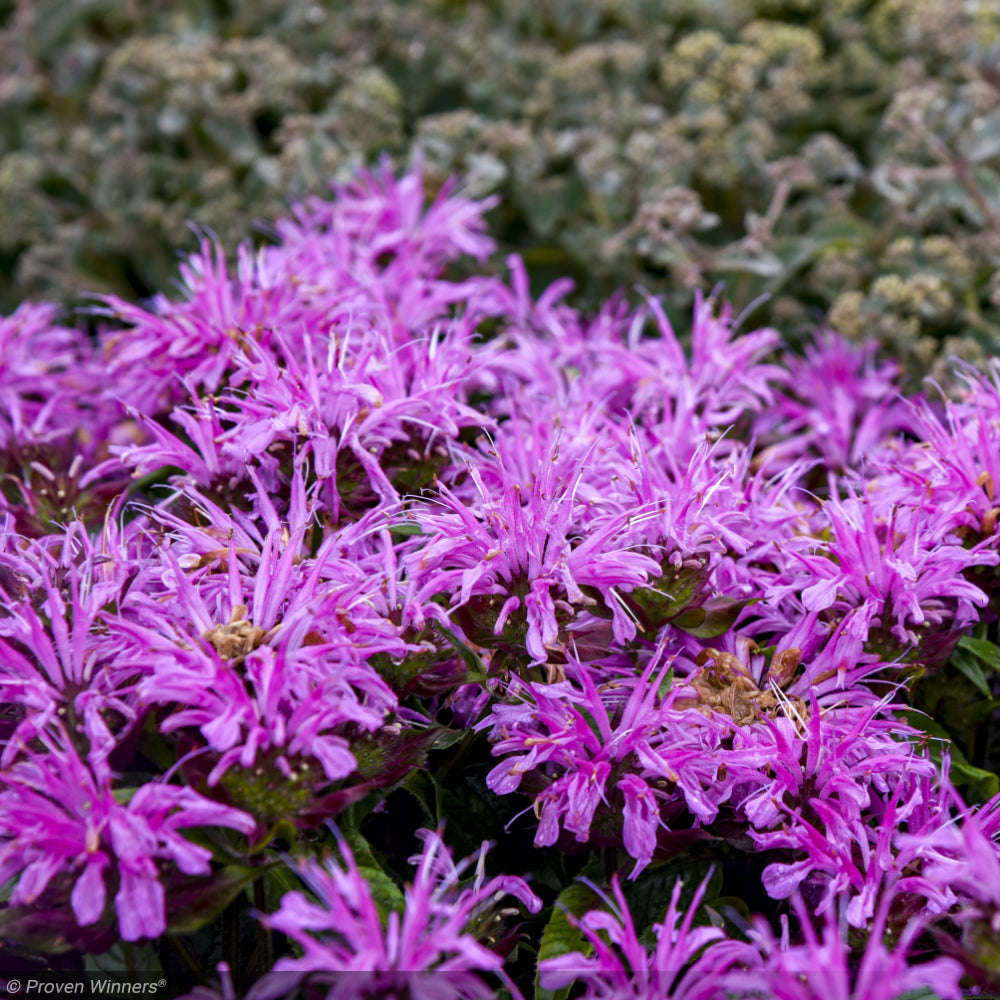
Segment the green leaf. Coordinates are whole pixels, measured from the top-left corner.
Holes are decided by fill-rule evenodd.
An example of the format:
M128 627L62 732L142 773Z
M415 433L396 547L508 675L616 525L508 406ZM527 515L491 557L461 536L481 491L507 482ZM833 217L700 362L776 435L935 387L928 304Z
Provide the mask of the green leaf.
M820 244L849 246L868 243L874 236L876 228L860 217L851 213L840 212L832 215L824 215L809 231L809 236Z
M213 873L210 877L191 879L179 886L167 888L167 932L177 934L193 933L213 920L249 885L269 869L265 866L250 866L231 864Z
M388 527L390 534L401 537L406 537L419 535L423 535L423 531L419 524L395 524Z
M537 957L539 963L546 959L573 952L590 955L592 947L582 932L571 924L567 913L579 919L588 911L597 907L600 901L595 891L585 884L576 882L565 889L556 900L552 915L543 933ZM536 966L535 1000L565 1000L573 984L556 991L542 988Z
M488 682L485 665L478 654L465 643L452 631L435 622L435 626L438 630L447 640L461 657L468 667L469 673L476 682L486 686Z
M433 778L426 770L414 770L400 783L400 787L415 798L423 813L426 823L430 826L435 826L440 819L438 805L440 796Z
M119 941L109 950L100 954L88 954L84 956L85 971L103 973L158 973L164 971L155 950L149 942L141 947L132 943Z
M290 844L295 844L298 838L298 832L293 822L287 818L282 818L272 825L257 842L250 847L249 852L250 856L258 854L265 850L273 841L281 839L286 841Z
M991 642L970 636L963 636L958 643L958 647L971 653L1000 673L1000 647Z
M695 862L686 857L651 865L645 869L636 881L626 880L622 887L637 932L651 948L656 943L652 930L653 925L662 921L667 910L676 883L679 879L683 881L679 904L682 911L688 908L698 888L711 872L710 880L706 890L706 899L717 895L722 883L721 869L715 868L707 861ZM707 923L706 919L698 919L697 924Z
M445 729L438 733L430 749L434 751L438 751L447 749L461 742L467 737L467 730L453 730Z
M518 188L515 193L518 204L536 239L543 240L554 236L560 223L564 220L568 198L568 186L565 178L556 176L543 179L530 188Z
M1000 109L973 121L971 140L968 145L968 159L975 164L991 159L1000 153Z
M375 735L363 740L357 738L351 746L357 762L358 774L375 788L381 788L393 785L402 780L415 769L423 767L427 755L437 735L437 726L432 726L421 730L405 731L398 734L390 732Z
M392 912L402 913L405 907L403 894L393 879L380 868L359 865L357 869L368 885L382 921L387 921L388 915Z
M220 118L214 117L205 117L202 126L205 134L209 139L226 158L230 162L242 165L248 165L261 155L262 150L256 133L249 123L233 117ZM177 117L183 122L183 114ZM171 110L168 104L166 111Z
M145 718L139 742L139 750L145 757L163 770L168 770L177 761L177 754L175 749L163 736L157 727L155 713L150 711Z
M661 701L664 699L671 689L674 677L673 667L671 667L667 672L660 684L657 694L657 700Z
M977 789L986 801L1000 793L1000 777L993 773L977 767L969 763L963 755L952 746L950 776L952 781L957 787L968 786Z
M269 869L264 876L265 901L267 912L273 912L279 908L282 898L289 892L302 890L302 884L294 868L286 864L278 864Z
M718 598L699 607L689 608L670 620L671 624L698 638L714 638L724 634L732 627L742 609L757 602L757 598L743 599Z
M4 903L8 902L19 881L20 875L19 873L10 879L0 887L0 903Z
M758 255L736 254L722 256L715 261L713 270L724 273L749 274L767 278L773 278L784 273L785 266L780 259L773 253L766 251Z
M73 36L81 34L87 22L101 15L114 12L116 4L108 0L78 0L74 3L50 5L33 34L33 41L37 54L44 59L51 56Z
M360 832L355 830L343 830L343 834L349 845L354 856L359 872L368 884L382 920L386 921L390 912L402 912L405 905L403 894L393 878L381 866L372 851L368 842Z
M601 732L599 724L592 714L585 708L578 704L575 709L583 718L591 732L592 732L599 743L603 743L603 736Z
M112 796L117 804L123 805L127 805L131 800L139 789L136 787L129 787L125 788L117 788L112 790Z
M809 237L796 237L775 240L771 248L782 264L782 271L769 278L763 286L764 293L770 295L782 288L805 266L814 260L823 246Z
M988 699L993 695L979 662L972 656L957 648L951 658L950 663L954 666Z
M752 914L745 900L735 896L719 896L706 901L704 905L710 916L714 914L723 922L718 924L712 919L713 925L723 926L726 921L733 923L732 912L744 924L749 924L752 918Z

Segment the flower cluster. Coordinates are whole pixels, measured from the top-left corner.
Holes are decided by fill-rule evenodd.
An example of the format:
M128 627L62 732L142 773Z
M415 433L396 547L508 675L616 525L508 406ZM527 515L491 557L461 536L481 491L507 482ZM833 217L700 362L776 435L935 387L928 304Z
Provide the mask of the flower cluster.
M520 877L484 878L485 843L477 856L455 863L438 833L422 829L423 851L409 860L415 867L414 878L401 899L402 909L391 911L383 931L383 918L348 845L341 841L342 868L331 860L323 866L313 860L298 870L317 902L311 902L298 892L286 894L278 911L266 919L268 925L291 936L303 946L302 958L279 960L274 972L358 972L501 971L502 958L483 947L467 929L476 922L489 923L495 918L498 901L511 894L531 912L538 912L542 903ZM460 888L461 873L476 861L474 882L466 888Z
M11 906L55 911L43 917L79 947L83 942L92 947L114 939L114 918L106 918L107 878L114 879L118 935L126 941L157 938L166 931L166 895L157 864L164 859L186 875L207 875L211 870L212 851L185 838L179 830L190 827L226 826L245 834L253 833L255 821L245 813L209 800L193 790L152 781L123 795L124 789L113 787L112 772L104 761L82 758L66 731L53 727L39 739L45 752L30 752L4 771L0 796L0 877L18 879L10 898ZM74 925L58 907L59 897L68 891ZM87 931L97 924L93 938Z
M960 979L995 984L1000 851L995 747L997 566L995 435L1000 413L997 379L968 372L966 388L944 404L899 395L894 367L826 332L798 358L780 354L775 330L741 331L728 306L697 295L688 339L677 334L658 299L614 300L589 319L567 304L563 282L534 297L524 262L511 257L508 278L460 276L450 265L489 254L481 203L443 189L426 207L422 176L381 169L277 222L272 246L241 249L235 270L209 241L184 263L178 299L102 300L101 352L42 307L26 307L1 327L0 450L35 449L16 490L4 490L0 539L0 877L0 939L20 951L101 953L121 938L151 962L229 964L240 991L319 993L350 972L359 994L430 988L422 973L454 974L458 995L487 996L485 972L516 994L536 971L557 990L576 980L595 998L629 987L636 996L809 995L799 971L822 959L834 995L868 996L879 976L901 991L927 985L950 999ZM483 852L469 887L452 857L493 838L506 874L487 879ZM683 901L674 874L713 861L725 886ZM64 474L80 488L46 507L34 487ZM411 875L412 830L448 821L449 841L428 833ZM777 929L792 906L799 929Z

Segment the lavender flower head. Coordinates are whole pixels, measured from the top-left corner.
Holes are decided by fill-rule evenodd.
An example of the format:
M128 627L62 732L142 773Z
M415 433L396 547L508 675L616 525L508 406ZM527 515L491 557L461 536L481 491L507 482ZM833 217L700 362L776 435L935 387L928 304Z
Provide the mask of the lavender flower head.
M622 997L641 1000L720 1000L726 996L727 974L734 967L756 967L761 957L750 944L728 939L719 927L692 925L706 891L707 879L699 885L686 911L681 911L680 900L683 883L677 880L663 921L653 926L657 946L650 952L641 941L619 883L615 877L610 885L614 899L604 897L607 910L592 910L579 919L570 916L570 921L583 932L591 953L572 952L543 960L539 963L540 983L547 989L558 990L577 981L584 983L586 1000L617 1000Z
M419 985L423 977L396 974L450 973L445 981L463 997L488 997L492 992L477 972L502 972L503 958L478 940L489 929L495 932L496 901L511 894L532 913L539 912L541 901L519 877L500 876L487 880L484 868L487 843L477 855L456 863L438 833L425 830L418 832L424 843L421 854L410 859L415 868L413 882L407 885L398 906L384 920L370 886L346 841L340 839L341 864L330 858L321 864L313 859L298 865L298 871L316 902L297 891L285 894L277 913L261 918L268 927L286 934L304 950L300 958L283 958L275 965L274 985L279 989L288 982L281 973L378 973L370 977L340 977L341 988L358 990L357 995L380 995L378 990L398 981ZM474 863L476 872L470 886L461 887L461 875ZM428 997L436 997L433 980L427 980Z
M859 961L846 943L846 928L829 916L818 935L806 906L798 895L792 901L801 932L801 943L790 943L787 915L782 917L783 931L779 941L765 921L757 920L751 933L763 956L761 968L748 972L732 972L728 978L728 995L745 1000L765 996L781 1000L893 1000L920 990L930 990L942 1000L960 1000L963 994L960 988L961 966L953 958L939 957L927 962L909 963L908 959L917 939L927 926L925 921L916 918L906 925L892 949L886 947L884 936L891 897L887 895L883 900Z
M120 660L121 639L106 632L105 609L115 606L120 613L131 606L144 581L140 565L146 552L137 533L121 531L110 516L94 540L79 521L38 541L0 531L0 687L0 696L18 720L10 731L0 761L6 767L27 743L57 718L79 731L88 744L90 756L106 758L142 716L135 692L137 666Z
M12 906L57 910L68 901L78 926L84 929L108 918L104 905L113 885L118 933L125 942L159 937L166 929L166 896L160 873L161 864L172 865L188 876L210 874L212 851L185 839L179 831L185 827L226 826L249 836L257 825L249 815L208 800L191 789L151 781L124 798L115 794L112 774L105 761L81 759L65 730L39 736L46 753L29 752L0 776L0 877L5 881L17 878L10 900Z

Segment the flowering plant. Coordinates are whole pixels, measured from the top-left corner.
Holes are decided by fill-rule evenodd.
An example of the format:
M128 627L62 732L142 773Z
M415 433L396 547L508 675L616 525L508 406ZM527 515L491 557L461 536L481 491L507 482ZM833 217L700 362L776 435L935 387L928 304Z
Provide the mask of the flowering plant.
M4 960L78 967L128 943L132 966L164 970L204 996L219 965L223 994L335 996L552 994L570 987L593 997L813 996L826 989L809 971L822 965L831 995L865 997L926 987L948 1000L967 987L996 985L1000 857L995 628L1000 557L993 492L996 379L968 373L964 392L945 404L895 395L897 370L826 332L799 358L781 354L775 330L741 332L726 306L699 296L687 345L652 296L632 310L620 299L588 319L563 301L564 284L533 297L524 264L511 258L509 279L452 276L448 263L489 252L481 203L445 190L425 209L421 177L382 170L294 211L270 247L242 250L235 273L209 243L185 263L181 299L103 300L98 347L43 307L24 307L0 325L0 456L10 488L0 489L0 950ZM808 388L833 379L830 399L811 398Z

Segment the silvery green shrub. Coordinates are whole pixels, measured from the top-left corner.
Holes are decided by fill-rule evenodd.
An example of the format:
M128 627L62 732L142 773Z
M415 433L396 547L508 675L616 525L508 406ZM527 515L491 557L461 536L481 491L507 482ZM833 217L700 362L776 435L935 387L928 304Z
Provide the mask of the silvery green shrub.
M195 245L187 223L212 230L230 247L288 204L387 152L401 166L419 153L433 182L459 173L472 193L504 196L491 218L499 265L511 248L521 253L538 283L568 272L578 280L578 301L593 304L616 287L640 285L665 297L678 320L690 309L692 289L721 283L738 309L767 294L752 321L774 324L792 341L826 318L849 338L876 335L917 374L944 375L944 358L956 354L976 364L993 351L1000 328L1000 232L1000 8L962 0L504 0L498 3L437 1L187 0L172 3L4 2L0 4L0 58L13 69L0 89L0 302L9 309L27 295L69 298L90 290L144 295L168 284L178 251Z

